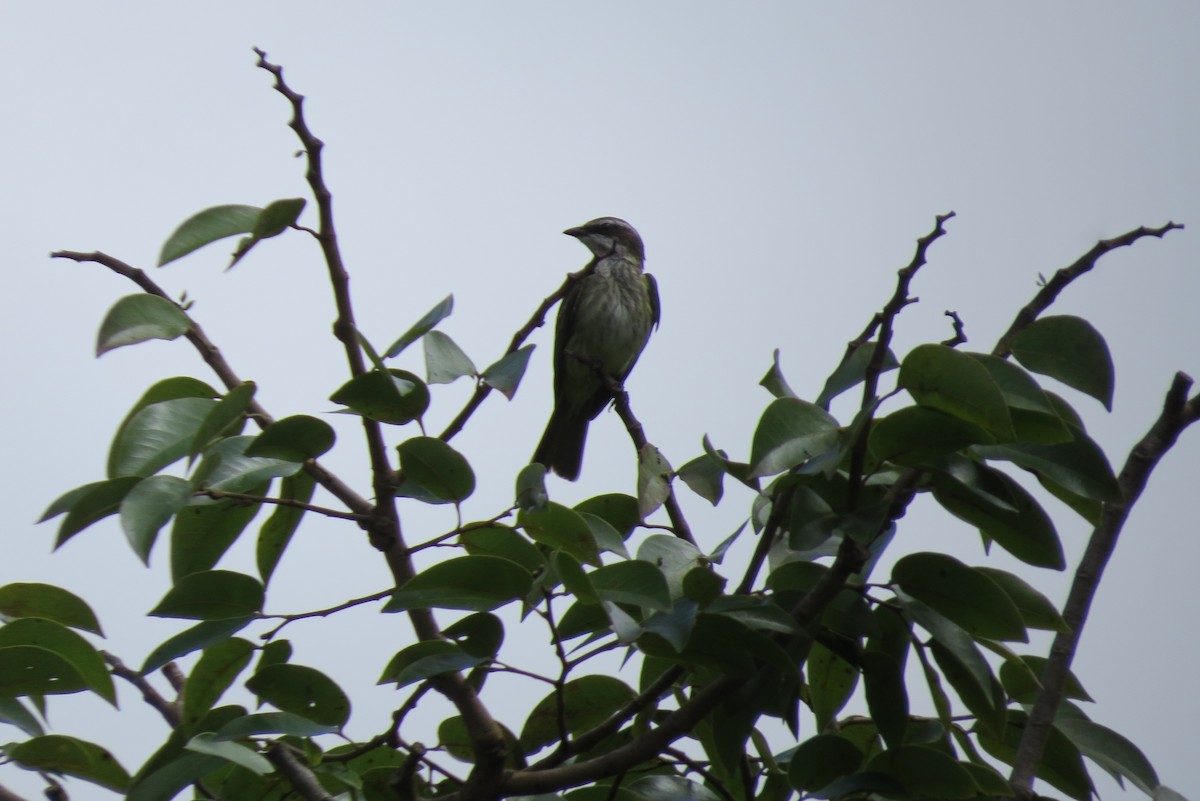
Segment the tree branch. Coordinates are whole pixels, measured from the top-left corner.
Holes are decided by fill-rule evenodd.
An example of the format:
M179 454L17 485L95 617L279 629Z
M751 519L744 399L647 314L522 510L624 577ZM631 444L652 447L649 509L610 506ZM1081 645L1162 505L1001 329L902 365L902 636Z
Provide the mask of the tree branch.
M174 729L181 725L182 719L179 701L172 702L165 699L142 674L124 664L122 660L110 653L101 651L101 656L110 667L112 673L130 683L142 692L143 698L151 707L158 711L170 727Z
M332 801L332 797L324 789L313 772L300 759L291 747L282 742L276 741L270 744L266 751L266 757L289 783L299 796L309 801Z
M357 522L367 520L368 516L351 512L345 512L303 502L290 498L276 498L209 488L196 491L196 495L209 497L218 500L227 499L247 504L267 504L308 511L325 516Z
M1130 245L1142 238L1149 236L1161 238L1169 231L1184 228L1183 224L1169 223L1159 228L1140 227L1114 238L1100 241L1070 265L1059 270L1055 274L1017 315L1010 327L1000 339L992 352L994 356L1007 357L1011 352L1011 341L1018 333L1028 327L1056 300L1058 295L1074 280L1094 268L1099 259L1110 251Z
M11 791L2 785L0 785L0 801L29 801L28 799Z
M1061 700L1064 685L1103 572L1116 546L1118 538L1131 510L1143 491L1153 470L1186 428L1200 418L1200 395L1186 399L1193 380L1183 373L1177 373L1167 394L1162 413L1144 437L1134 446L1118 478L1122 494L1122 501L1104 504L1100 521L1094 530L1076 573L1063 614L1068 630L1057 634L1041 678L1041 685L1017 750L1011 780L1020 797L1034 798L1032 788L1037 766L1040 761Z

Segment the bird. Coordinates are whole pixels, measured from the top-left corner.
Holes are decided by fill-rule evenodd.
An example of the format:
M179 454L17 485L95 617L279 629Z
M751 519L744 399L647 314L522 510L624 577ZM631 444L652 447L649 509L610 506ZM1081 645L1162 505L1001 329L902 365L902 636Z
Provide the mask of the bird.
M554 409L532 460L568 481L576 481L580 473L588 425L612 399L611 381L624 382L660 321L660 306L656 280L644 271L645 251L641 237L633 226L618 217L601 217L562 232L581 241L594 256L568 287L557 316L553 358L554 372Z

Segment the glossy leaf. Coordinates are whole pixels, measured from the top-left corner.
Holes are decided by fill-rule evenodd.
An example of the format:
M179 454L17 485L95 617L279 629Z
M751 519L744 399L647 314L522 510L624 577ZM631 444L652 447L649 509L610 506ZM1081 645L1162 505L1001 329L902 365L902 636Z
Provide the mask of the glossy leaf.
M141 408L127 419L118 430L109 452L108 471L110 477L125 476L149 476L189 454L193 441L218 401L197 397L183 397L158 402Z
M200 658L189 673L182 694L182 713L184 725L192 726L205 716L249 663L254 652L254 646L244 639L232 637L205 648Z
M191 322L179 306L172 301L156 295L138 294L120 298L109 311L102 322L97 339L96 350L97 356L120 347L135 344L153 339L173 340L191 330Z
M30 737L38 736L44 733L44 729L33 712L27 709L19 699L15 698L0 697L0 723L6 723L14 726Z
M74 693L89 689L87 680L79 674L78 669L60 654L40 646L24 645L0 647L0 697L37 696Z
M77 533L97 522L117 512L124 497L142 480L138 477L131 476L90 483L69 492L55 501L43 516L43 520L52 517L68 504L67 513L59 527L55 543L56 550Z
M301 465L292 461L256 456L248 456L244 453L254 440L254 436L245 435L223 439L206 451L192 478L193 483L198 487L229 492L247 493L253 489L259 489L272 479L294 475L301 470Z
M240 240L229 264L227 270L236 265L258 242L281 234L296 222L306 203L305 198L290 198L273 201L261 210L255 220L250 235Z
M444 719L438 726L437 732L438 742L454 758L467 763L473 762L475 757L473 741L461 716L457 715ZM504 750L507 755L505 767L511 769L519 767L520 756L522 752L515 736L504 726L500 725L501 733L504 743Z
M780 366L780 349L775 349L773 353L773 361L772 366L760 381L759 385L765 387L775 398L795 398L799 397L788 384Z
M442 332L434 330L427 333L423 338L424 354L426 369L426 379L429 384L439 384L450 383L460 377L475 375L477 371L472 361L450 337Z
M1121 489L1104 452L1094 441L1080 430L1074 430L1074 439L1070 442L1053 445L1027 443L993 446L977 446L977 452L986 459L1000 459L1010 461L1078 495L1098 501L1113 502L1121 499Z
M812 708L819 731L825 731L848 701L858 684L859 670L818 642L813 644L805 665L805 669ZM858 766L856 761L851 770Z
M1147 795L1152 795L1160 783L1155 770L1142 752L1128 739L1106 727L1083 718L1068 718L1060 716L1053 725L1061 732L1080 750L1081 754L1102 767L1127 779Z
M910 393L919 405L940 410L980 427L1001 441L1013 441L1015 433L1007 404L1001 391L984 366L967 354L943 345L929 344L918 346L906 356L900 368L899 385Z
M598 548L587 523L577 512L555 503L549 503L544 509L523 511L518 514L518 525L536 542L551 548L564 550L582 563L597 566L601 565Z
M469 554L502 557L519 565L532 574L545 569L545 560L537 546L511 528L497 524L491 524L480 527L464 530L459 539Z
M0 650L19 646L32 646L51 652L69 664L83 681L86 687L115 706L116 696L112 678L102 657L88 641L67 627L51 620L30 617L15 619L0 627Z
M261 210L257 207L242 205L223 205L205 209L186 220L175 230L163 245L158 262L160 267L210 243L227 237L252 232Z
M415 643L403 649L395 655L385 668L378 684L395 683L397 688L425 680L437 675L461 671L474 667L487 661L487 657L474 656L468 653L456 643L436 640Z
M186 753L182 756L178 756L155 766L148 771L145 765L135 778L133 786L126 797L126 801L170 801L190 785L228 763L220 757L196 753Z
M969 355L983 365L1000 390L1008 406L1014 425L1017 441L1036 442L1046 444L1070 441L1073 437L1069 427L1058 414L1055 403L1027 372L1012 362L989 354L969 353Z
M284 712L250 714L236 718L223 725L215 734L215 739L221 740L230 739L237 739L264 734L282 734L300 737L306 737L335 732L338 727L326 724L320 724L301 716Z
M231 500L223 500L218 502L193 503L181 509L176 515L170 534L170 560L171 576L174 581L186 575L212 569L257 515L261 505ZM267 485L247 488L251 495L258 496L266 493Z
M591 514L604 519L617 531L622 540L628 540L632 532L642 521L639 515L637 499L630 495L619 493L610 493L586 499L573 507L578 512Z
M792 754L788 769L788 780L792 787L802 793L819 791L840 777L851 774L858 770L863 761L863 753L849 740L836 734L819 734L801 743Z
M981 566L973 568L992 580L1008 595L1018 609L1026 626L1032 628L1061 632L1070 629L1051 601L1019 577L1003 570Z
M268 583L286 548L304 516L305 510L300 508L278 505L261 527L256 545L256 565L264 585ZM279 498L307 504L311 499L315 488L315 480L306 473L301 472L282 480L279 494Z
M1041 688L1040 680L1048 660L1045 656L1023 655L1018 658L1022 664L1019 666L1007 661L1001 665L999 674L1000 680L1009 696L1019 703L1028 704L1034 703L1037 693ZM1063 697L1083 701L1093 701L1073 672L1068 671L1062 690Z
M867 705L872 717L889 748L899 748L904 742L909 719L909 700L904 678L904 665L894 655L883 650L868 649L862 656L862 675Z
M947 799L974 798L978 792L978 787L968 771L954 759L937 749L918 745L905 745L898 748L890 748L869 761L866 767L867 771L881 773L895 778L911 797Z
M876 421L869 432L868 445L872 459L881 462L893 461L902 464L916 464L939 455L956 452L970 445L995 441L993 436L977 425L933 408L921 406L912 406L900 409Z
M126 494L120 505L120 520L122 529L133 550L143 562L148 565L150 551L161 528L193 498L193 487L189 481L174 476L156 475L143 479Z
M443 634L454 641L468 654L478 657L494 658L504 640L504 627L499 618L491 613L481 612L464 617L442 630Z
M893 568L892 579L909 595L923 602L976 637L1027 642L1028 638L1020 612L1006 593L988 576L945 554L926 552L908 555L899 560Z
M995 680L989 666L967 632L949 619L916 599L909 596L902 590L897 590L897 599L906 614L960 661L966 670L976 689L981 694L990 694Z
M535 462L525 466L519 471L515 484L515 506L519 511L544 509L549 500L549 495L545 485L546 470L545 466Z
M653 444L647 443L639 451L637 482L638 512L642 519L648 517L662 505L671 494L672 467L663 454Z
M672 599L683 597L683 581L689 571L696 567L706 567L707 563L705 558L695 546L688 542L672 535L655 534L647 537L643 540L637 551L637 559L651 563L665 576Z
M629 559L630 557L621 534L605 519L594 514L579 511L576 506L577 511L587 524L600 552L608 551L618 555L625 559Z
M157 670L167 663L186 655L228 639L247 625L254 618L242 617L201 622L170 638L155 648L146 658L139 671L142 675L147 675Z
M321 724L343 727L350 716L350 702L343 691L329 677L317 670L306 666L287 664L275 664L258 671L246 683L246 687L263 701L271 704L282 711L292 713Z
M994 541L1015 557L1028 564L1058 570L1065 568L1065 559L1061 542L1050 518L1034 498L1012 478L995 469L963 460L971 466L971 473L942 474L934 478L934 498L951 514L977 527L986 539Z
M335 441L335 433L330 425L317 418L305 415L296 415L275 421L260 433L246 450L245 455L301 462L319 457L331 449Z
M269 760L249 747L236 742L218 739L210 732L203 732L192 737L184 747L189 751L218 757L260 775L272 773L274 769Z
M718 505L723 495L723 485L724 471L719 463L706 454L702 455L684 464L677 472L678 477L694 492L714 506Z
M838 424L836 420L816 405L795 398L778 398L768 406L756 427L751 449L751 477L773 475L789 469L836 445Z
M42 618L54 621L68 627L79 629L103 636L98 620L89 605L81 599L68 591L52 585L37 583L11 583L0 588L0 615L9 618Z
M671 598L668 584L661 570L646 561L632 560L603 566L588 574L592 585L601 599L615 603L633 604L651 610L670 610Z
M832 400L846 390L863 382L877 343L869 342L860 345L845 359L840 363L833 374L829 376L816 404L826 410ZM890 349L884 355L880 369L880 374L897 368L900 364Z
M522 379L535 346L530 344L507 354L484 370L481 376L483 383L499 391L512 401Z
M422 436L405 440L398 447L402 478L397 491L400 496L413 498L432 504L461 502L471 495L475 487L475 476L468 462L460 453L438 438Z
M178 579L175 585L149 614L153 616L207 620L220 620L245 617L261 611L264 594L263 585L252 577L244 574L221 570L196 572Z
M428 407L430 397L427 386L414 374L402 370L390 369L386 372L375 370L354 377L329 398L334 402L348 407L348 411L379 422L397 425L405 424L422 416Z
M453 295L448 295L428 312L396 341L392 344L384 354L384 358L393 358L414 342L430 331L443 319L450 315L453 309Z
M631 702L637 694L631 688L617 678L604 675L590 675L569 681L563 686L561 694L553 691L536 704L526 720L519 739L524 753L531 753L559 740L560 705L568 734L575 734L594 728Z
M252 403L256 392L256 385L252 382L247 381L229 391L212 409L199 428L189 451L189 455L194 456L199 454L210 444L221 437L240 433L245 424L247 411Z
M1050 729L1042 759L1036 769L1036 776L1076 801L1089 801L1094 795L1094 788L1079 751L1066 736L1056 729ZM982 732L979 737L979 744L992 756L1009 765L1013 763L1018 745L1027 721L1027 715L1021 710L1011 710L1009 716L1009 721L1001 737L994 737Z
M1013 337L1010 344L1015 358L1031 371L1052 377L1098 400L1111 412L1115 380L1113 364L1106 342L1100 333L1087 321L1075 316L1042 316Z
M83 779L118 793L124 792L129 786L131 780L129 775L109 751L94 743L63 735L43 735L5 748L6 755L15 762L28 769L59 773Z
M472 555L446 560L423 570L399 588L382 610L392 612L424 608L443 608L476 611L488 611L525 596L532 580L531 574L518 564L501 557L481 555Z

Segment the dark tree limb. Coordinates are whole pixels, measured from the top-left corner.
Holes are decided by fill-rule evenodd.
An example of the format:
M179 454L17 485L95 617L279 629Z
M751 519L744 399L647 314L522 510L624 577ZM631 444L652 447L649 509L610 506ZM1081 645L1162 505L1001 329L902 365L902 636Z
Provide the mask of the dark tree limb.
M614 392L614 408L627 429L639 457L643 447L649 444L640 421L634 415L626 392L621 388ZM695 540L673 490L673 480L667 483L667 495L663 503L672 525L672 532L678 537L696 545Z
M1200 418L1200 395L1186 398L1193 380L1183 373L1177 373L1167 394L1162 412L1146 435L1134 446L1118 478L1122 494L1122 501L1104 504L1100 521L1093 532L1077 569L1063 614L1069 630L1056 634L1049 659L1040 678L1041 685L1017 750L1010 782L1021 798L1033 798L1033 781L1062 698L1063 688L1103 572L1117 544L1118 538L1131 510L1143 491L1154 469L1186 428Z
M266 757L276 768L279 773L299 796L307 801L332 801L332 797L324 789L313 772L301 760L301 756L285 743L277 741L267 747Z
M1029 326L1056 300L1061 291L1076 279L1094 268L1099 259L1110 251L1130 245L1142 238L1150 236L1162 238L1168 231L1185 228L1182 224L1169 222L1158 228L1140 227L1108 240L1101 240L1069 266L1059 269L1050 280L1046 281L1033 300L1019 311L1013 322L994 348L993 355L1004 358L1011 354L1011 341L1015 335Z
M0 801L30 801L25 797L11 791L2 785L0 785Z
M128 682L141 691L144 700L161 715L171 728L177 728L182 722L179 700L169 701L161 695L153 685L140 673L124 664L122 660L110 653L101 651L101 656L109 666L112 673Z

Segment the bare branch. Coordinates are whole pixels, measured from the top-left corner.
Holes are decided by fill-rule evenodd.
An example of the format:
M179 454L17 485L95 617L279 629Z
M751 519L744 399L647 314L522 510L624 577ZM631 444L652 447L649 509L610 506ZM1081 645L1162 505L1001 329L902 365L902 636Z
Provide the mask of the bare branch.
M1015 335L1029 326L1056 300L1061 291L1077 278L1094 268L1099 259L1110 251L1130 245L1142 238L1150 236L1161 238L1169 231L1184 228L1183 224L1169 223L1159 228L1140 227L1114 238L1100 241L1070 265L1059 270L1055 274L1017 315L1013 322L994 348L993 355L1007 357L1011 352L1011 341Z
M169 726L176 728L181 724L182 719L179 700L172 702L165 699L142 674L125 665L122 660L109 652L100 651L102 658L108 663L113 674L125 680L142 692L143 698L148 704L160 713Z
M326 792L313 772L301 760L301 756L290 746L277 740L267 747L266 757L289 783L299 796L310 801L332 801L332 797Z
M195 494L199 496L205 496L218 500L226 499L240 502L246 504L267 504L303 510L329 517L348 520L356 522L361 522L369 519L368 515L340 511L310 504L289 498L278 498L253 495L216 489L200 489Z
M1040 761L1061 700L1064 685L1103 572L1116 546L1118 538L1131 510L1143 491L1154 469L1186 428L1200 418L1200 395L1186 399L1193 380L1183 373L1177 373L1167 394L1162 412L1147 434L1134 446L1118 478L1122 496L1121 501L1104 504L1100 521L1093 532L1077 569L1063 614L1068 629L1056 635L1047 664L1040 679L1041 685L1017 750L1011 780L1020 797L1033 798L1032 786L1037 765Z
M0 801L29 801L28 799L11 791L2 785L0 785Z

